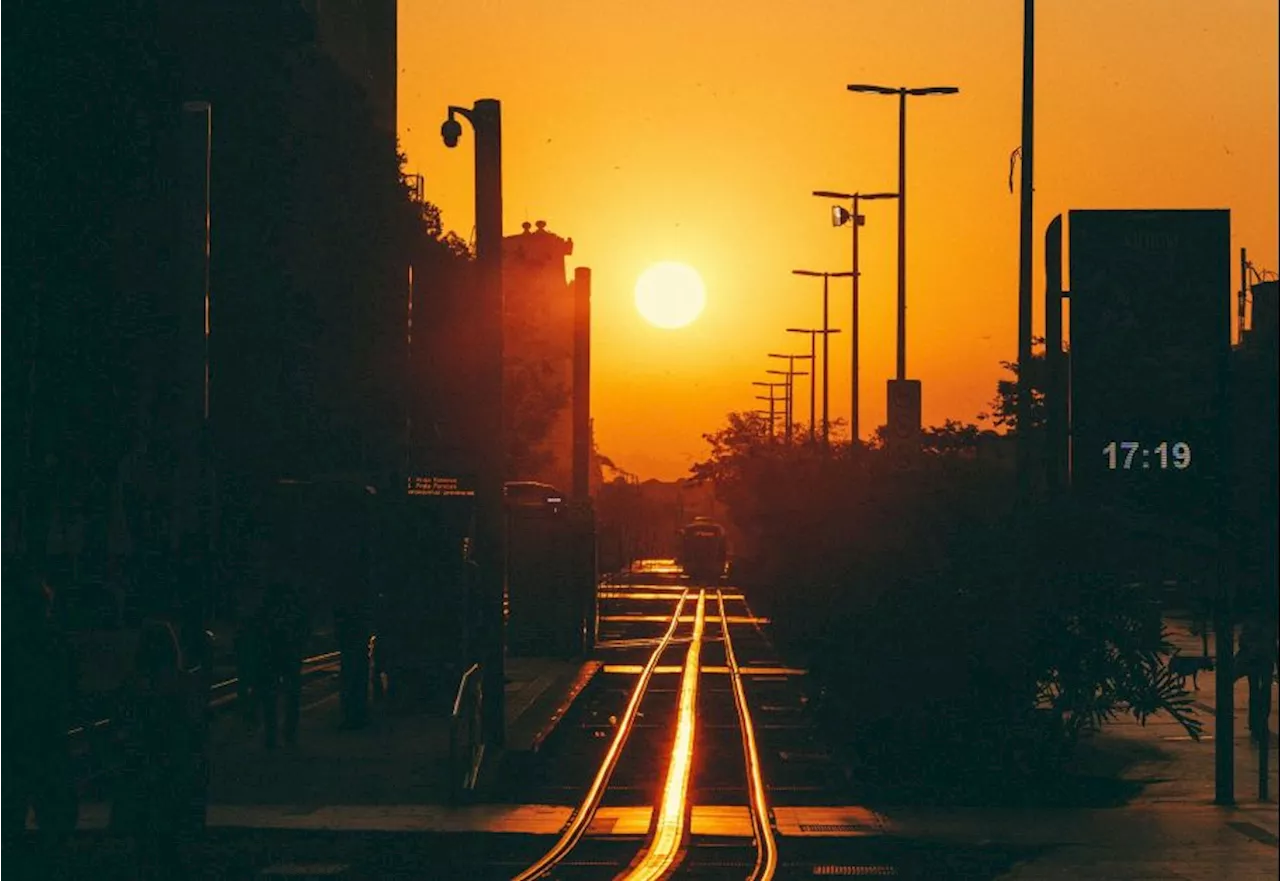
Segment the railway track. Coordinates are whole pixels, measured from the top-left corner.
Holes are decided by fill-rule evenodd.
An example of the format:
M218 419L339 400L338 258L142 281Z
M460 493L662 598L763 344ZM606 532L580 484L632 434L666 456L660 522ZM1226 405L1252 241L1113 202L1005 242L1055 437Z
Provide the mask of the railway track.
M755 728L734 640L749 618L733 607L742 597L717 587L688 587L656 573L637 586L610 585L602 594L603 685L585 699L571 727L578 736L559 750L534 786L538 800L554 803L576 790L583 792L570 820L550 849L514 877L519 881L613 877L645 881L662 878L774 879L778 868L778 853ZM666 609L658 614L619 614L609 607L637 603ZM695 805L713 804L716 810L700 811ZM598 745L584 757L583 743ZM581 778L586 766L593 770L589 781Z
M546 839L512 837L478 863L476 877L531 879L793 879L821 877L941 879L992 878L1010 861L1001 849L910 840L891 834L832 749L816 717L805 671L784 666L767 634L768 621L755 615L740 591L725 584L694 586L675 572L654 565L623 582L601 585L599 671L545 742L535 761L513 780L506 799L517 804L569 807L570 817L549 848Z

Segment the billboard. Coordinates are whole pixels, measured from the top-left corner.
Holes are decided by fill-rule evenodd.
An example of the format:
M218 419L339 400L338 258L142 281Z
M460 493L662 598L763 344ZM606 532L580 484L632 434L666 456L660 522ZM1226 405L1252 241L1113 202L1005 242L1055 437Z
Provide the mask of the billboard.
M1144 528L1171 535L1212 535L1216 530L1219 492L1227 473L1226 421L1226 375L1230 345L1231 273L1229 211L1220 210L1112 211L1069 212L1071 482L1075 494Z

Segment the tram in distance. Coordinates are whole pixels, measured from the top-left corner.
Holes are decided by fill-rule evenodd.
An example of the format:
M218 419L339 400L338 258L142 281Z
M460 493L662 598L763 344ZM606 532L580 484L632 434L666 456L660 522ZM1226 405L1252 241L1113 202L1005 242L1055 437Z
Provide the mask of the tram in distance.
M705 517L698 517L680 530L680 556L678 561L688 576L694 579L719 579L725 576L728 558L726 536L723 526Z

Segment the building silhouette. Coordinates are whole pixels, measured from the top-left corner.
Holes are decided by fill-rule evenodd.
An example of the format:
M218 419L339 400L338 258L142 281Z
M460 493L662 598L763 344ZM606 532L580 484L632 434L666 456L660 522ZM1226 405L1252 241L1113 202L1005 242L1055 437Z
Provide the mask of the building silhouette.
M1250 326L1243 331L1241 345L1245 347L1269 347L1274 353L1280 324L1280 281L1270 280L1253 284L1251 290L1252 308Z
M532 225L525 221L521 233L504 237L503 254L504 310L504 356L506 367L508 430L513 439L508 478L547 482L567 492L571 485L574 297L573 283L566 280L566 258L573 253L573 241L548 231L544 220Z

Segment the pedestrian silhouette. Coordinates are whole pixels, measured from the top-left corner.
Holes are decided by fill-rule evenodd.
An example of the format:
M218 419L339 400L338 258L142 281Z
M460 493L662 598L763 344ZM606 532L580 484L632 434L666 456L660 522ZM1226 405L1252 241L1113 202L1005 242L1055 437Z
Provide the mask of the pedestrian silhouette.
M12 609L13 622L6 621L6 666L19 675L6 677L5 689L13 696L6 701L4 793L4 846L7 852L23 838L29 809L33 809L42 840L53 847L61 846L75 830L78 807L67 736L75 698L76 669L69 643L53 618L54 591L41 574L21 578Z
M1253 610L1243 621L1239 640L1240 649L1236 656L1235 667L1236 678L1248 677L1249 685L1248 716L1248 729L1255 738L1264 736L1271 707L1271 686L1277 660L1276 632L1275 617L1265 609Z
M190 773L190 787L187 791L187 803L189 811L188 831L202 830L205 826L207 793L209 780L208 743L211 717L209 702L212 687L213 651L213 638L206 626L202 605L199 601L188 601L181 606L176 616L179 623L176 634L179 642L179 656L182 663L181 684L190 736L185 739L190 752L185 758L184 768Z
M360 540L354 552L334 562L333 571L320 575L329 582L333 605L334 634L340 654L340 693L343 729L358 729L367 725L370 678L369 654L372 631L372 612L368 589L368 572L370 564L370 549Z
M237 702L247 728L251 731L255 730L259 720L261 705L260 682L264 675L264 654L265 637L262 631L263 617L260 606L242 617L235 638L235 651L237 674Z
M119 716L124 765L112 806L111 825L116 832L132 839L140 878L182 878L180 842L191 825L191 794L197 789L200 770L191 759L198 754L199 731L191 713L192 686L185 673L178 629L164 617L152 617L143 621L135 657L134 669L126 687Z
M296 742L301 692L301 666L310 627L301 593L291 579L278 574L269 582L261 607L257 629L260 636L260 674L257 685L262 709L265 746L269 749L276 747L280 698L283 697L284 739L286 744L291 745Z

